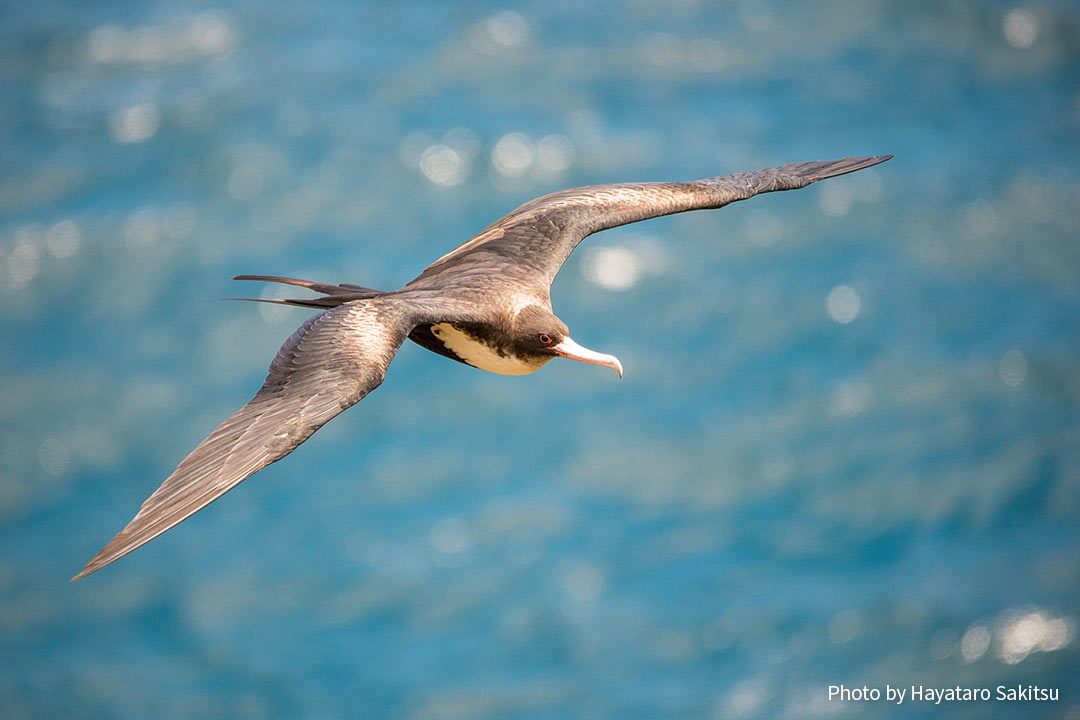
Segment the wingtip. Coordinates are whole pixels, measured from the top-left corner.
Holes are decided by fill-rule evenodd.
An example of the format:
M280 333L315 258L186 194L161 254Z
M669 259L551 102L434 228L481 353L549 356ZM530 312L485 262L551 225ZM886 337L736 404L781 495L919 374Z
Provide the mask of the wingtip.
M248 281L275 282L281 280L294 280L291 278L283 278L276 276L255 275L241 274L232 277L231 279L235 281Z
M71 578L69 582L73 583L93 573L100 568L95 568L91 569L89 563L79 573Z
M861 169L885 162L894 157L894 154L882 154L882 155L855 157L849 157L836 162L837 165L847 165L859 169Z
M100 570L118 558L114 558L107 560L104 559L109 546L107 545L86 563L80 572L69 580L73 583L94 573Z
M93 556L84 566L80 572L71 578L70 582L75 582L81 579L99 571L149 541L152 537L137 544L124 547L126 535L134 519L128 525Z
M797 166L798 172L812 182L856 172L885 162L892 158L892 154L858 157L848 157L833 161L805 163Z

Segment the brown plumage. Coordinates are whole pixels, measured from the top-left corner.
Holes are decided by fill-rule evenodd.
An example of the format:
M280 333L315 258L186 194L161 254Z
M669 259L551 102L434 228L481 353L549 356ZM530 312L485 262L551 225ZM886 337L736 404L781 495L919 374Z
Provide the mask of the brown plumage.
M302 324L279 350L258 393L195 448L145 502L130 523L99 552L73 580L95 572L175 526L259 470L287 455L329 420L363 398L381 383L392 359L406 338L449 358L495 372L517 374L532 372L556 355L609 367L623 374L618 359L577 346L551 310L549 286L568 256L582 239L601 230L654 217L698 209L717 208L760 193L801 188L815 181L860 170L890 159L889 155L824 162L810 162L683 183L610 184L563 190L526 203L436 261L403 288L389 293L351 284L334 285L274 276L236 276L240 279L285 283L315 291L323 297L264 301L325 309Z

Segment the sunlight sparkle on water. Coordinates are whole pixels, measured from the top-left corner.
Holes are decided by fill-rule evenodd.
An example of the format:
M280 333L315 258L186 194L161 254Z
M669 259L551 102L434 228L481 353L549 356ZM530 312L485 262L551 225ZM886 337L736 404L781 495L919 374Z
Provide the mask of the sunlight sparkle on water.
M972 625L965 633L961 641L961 652L965 660L969 662L974 662L983 656L986 652L990 645L991 637L989 630L984 625Z
M1051 652L1062 649L1071 642L1076 625L1069 619L1064 617L1054 617L1045 610L1033 608L1007 611L1000 616L997 625L998 642L997 655L1005 664L1017 664L1036 652Z
M109 133L114 142L125 144L142 142L152 137L158 130L160 119L160 112L156 105L149 103L144 103L121 110L112 115L109 122Z
M829 292L826 298L826 309L832 320L840 324L848 324L855 320L860 310L860 298L856 291L848 285L838 285Z
M497 13L484 22L484 26L487 33L492 40L500 45L507 46L514 46L522 44L528 39L530 32L529 25L521 15L513 11L508 10Z
M428 180L440 186L451 187L459 185L467 179L470 171L469 163L463 155L447 145L437 144L429 147L424 150L419 159L419 166L421 171Z
M1031 47L1037 39L1039 31L1038 21L1033 13L1025 9L1017 8L1008 12L1003 21L1002 26L1003 36L1009 44L1018 49L1026 49Z
M1014 348L1005 353L999 364L999 374L1003 382L1010 387L1016 387L1023 383L1026 377L1028 370L1028 364L1026 358L1023 353Z
M67 258L77 252L81 243L81 234L77 225L71 220L61 220L50 227L46 234L45 243L50 253L57 259Z
M86 62L96 65L126 63L141 64L182 62L191 58L220 56L233 50L236 44L236 34L227 16L210 10L188 18L179 18L167 25L152 25L126 29L113 25L102 25L90 32L86 45Z
M515 132L502 136L496 143L491 154L492 165L502 175L509 177L515 177L524 174L532 164L534 159L534 146L531 140L523 133Z
M626 290L636 284L640 275L640 265L637 255L630 249L618 246L592 248L588 250L583 267L586 277L591 281L605 289L619 291Z
M38 274L40 255L40 241L42 234L42 227L39 223L20 227L15 233L13 249L7 259L7 266L8 280L12 288L18 288L28 283Z

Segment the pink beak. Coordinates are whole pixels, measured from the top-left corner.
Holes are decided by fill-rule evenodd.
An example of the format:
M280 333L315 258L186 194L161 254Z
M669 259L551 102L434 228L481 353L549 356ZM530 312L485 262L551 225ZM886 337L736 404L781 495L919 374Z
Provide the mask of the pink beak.
M615 356L596 352L588 349L576 343L569 337L565 337L561 342L551 348L558 356L591 364L607 367L616 371L621 379L623 374L621 363Z

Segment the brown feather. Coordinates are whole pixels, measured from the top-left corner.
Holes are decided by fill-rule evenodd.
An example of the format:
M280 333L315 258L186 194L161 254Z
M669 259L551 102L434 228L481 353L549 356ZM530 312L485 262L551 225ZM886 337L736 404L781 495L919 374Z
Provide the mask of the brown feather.
M181 462L171 476L146 500L133 520L86 565L73 581L93 573L162 534L224 494L252 474L287 455L329 420L361 399L380 384L393 357L413 326L407 303L370 301L340 306L310 318L285 342L271 363L265 383L252 400L219 426Z
M519 207L426 268L407 288L449 283L467 285L485 281L494 273L513 279L534 294L547 295L551 283L568 256L585 237L599 231L655 217L700 209L714 209L761 193L802 188L814 182L870 167L890 159L891 155L786 164L779 167L710 178L690 182L608 184L569 189L535 199Z

